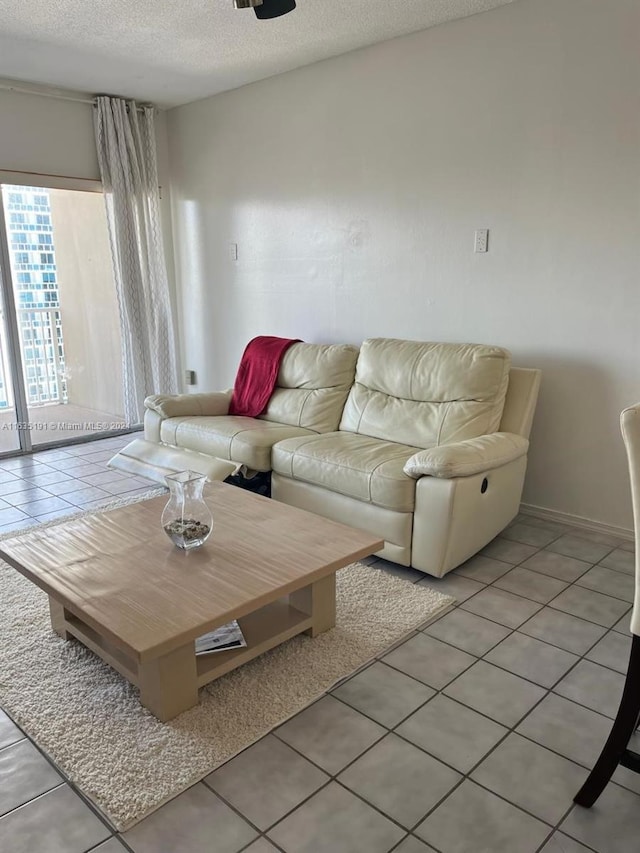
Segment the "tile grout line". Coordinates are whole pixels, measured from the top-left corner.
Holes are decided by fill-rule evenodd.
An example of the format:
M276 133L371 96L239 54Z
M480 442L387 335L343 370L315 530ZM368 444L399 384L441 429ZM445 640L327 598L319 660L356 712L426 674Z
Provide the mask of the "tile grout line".
M260 838L264 838L276 847L276 849L285 853L280 846L276 844L273 840L267 837L267 832L281 821L280 819L263 831L252 821L245 815L230 801L217 791L206 781L206 776L200 782L190 787L195 787L199 784L203 784L211 793L237 815L254 830L258 834L258 838L254 838L239 850L238 853L246 850ZM299 805L301 805L327 786L333 780L329 779L302 801ZM252 745L241 751L238 755L251 748ZM286 816L292 813L298 806L288 812ZM231 760L238 756L234 756Z

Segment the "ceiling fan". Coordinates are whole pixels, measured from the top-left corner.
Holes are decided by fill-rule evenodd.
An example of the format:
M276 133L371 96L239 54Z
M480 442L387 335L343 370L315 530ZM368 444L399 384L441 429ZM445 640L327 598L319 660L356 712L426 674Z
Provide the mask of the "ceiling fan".
M262 19L270 19L278 17L293 11L296 7L296 0L234 0L234 5L236 9L253 8L257 18Z

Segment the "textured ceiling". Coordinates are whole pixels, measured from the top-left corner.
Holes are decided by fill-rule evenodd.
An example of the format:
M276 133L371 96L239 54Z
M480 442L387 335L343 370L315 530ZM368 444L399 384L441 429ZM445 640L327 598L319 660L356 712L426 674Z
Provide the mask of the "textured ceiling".
M287 16L260 22L250 9L234 10L233 0L0 0L0 77L87 92L103 92L156 102L160 106L174 106L224 91L354 49L510 3L513 0L297 0L298 8Z

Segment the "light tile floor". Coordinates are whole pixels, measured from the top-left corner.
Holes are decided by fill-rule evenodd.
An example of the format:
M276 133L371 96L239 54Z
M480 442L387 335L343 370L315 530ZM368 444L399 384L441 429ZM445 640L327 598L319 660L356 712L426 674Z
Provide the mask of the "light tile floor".
M6 716L0 712L0 847L10 853L114 853L125 850L141 853L407 853L633 853L640 845L640 776L620 768L593 810L572 806L572 801L604 743L619 701L630 644L628 629L634 570L632 544L609 536L522 516L477 556L440 581L380 560L371 562L371 571L387 571L456 596L457 606L121 836ZM118 438L0 463L0 532L149 489L148 482L108 471L105 461L128 438Z
M82 509L98 507L121 496L128 497L143 493L154 485L147 480L107 468L107 462L115 453L136 436L123 435L58 449L42 451L25 456L0 458L0 534L64 516Z

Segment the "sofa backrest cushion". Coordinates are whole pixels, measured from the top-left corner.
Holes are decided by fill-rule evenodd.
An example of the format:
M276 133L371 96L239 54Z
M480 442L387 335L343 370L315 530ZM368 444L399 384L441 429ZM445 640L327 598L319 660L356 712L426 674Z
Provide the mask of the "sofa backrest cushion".
M356 347L346 344L328 345L297 343L289 347L282 360L275 388L265 411L260 417L265 420L313 430L319 433L337 431L345 401L353 384L358 351Z
M339 429L418 447L427 448L463 440L498 431L508 384L511 357L506 349L485 345L419 342L391 339L375 338L364 341L358 357L355 382L346 402Z

